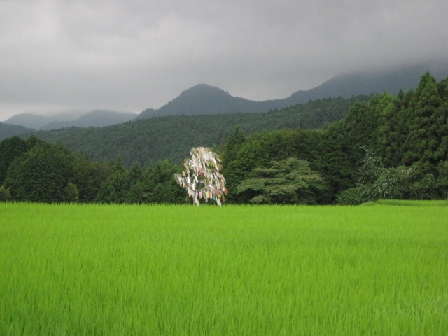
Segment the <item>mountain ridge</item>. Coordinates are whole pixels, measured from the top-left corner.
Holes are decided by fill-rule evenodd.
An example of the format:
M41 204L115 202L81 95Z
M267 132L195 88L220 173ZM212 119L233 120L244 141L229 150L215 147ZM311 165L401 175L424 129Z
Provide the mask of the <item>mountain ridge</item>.
M86 111L68 111L66 112L55 113L48 115L44 115L36 113L30 112L26 112L17 114L4 121L5 124L23 126L28 128L37 129L37 130L51 122L62 121L71 121L88 112Z
M74 111L66 113L60 113L48 116L31 113L24 113L13 116L3 123L10 125L22 126L37 130L46 130L70 127L104 127L129 121L134 119L137 114L129 112L120 112L109 110L98 109L88 112Z
M124 120L117 120L112 123L95 123L84 121L81 117L98 110L88 112L72 111L68 121L66 114L59 114L51 116L44 116L31 113L24 113L13 116L3 123L10 125L18 125L33 129L51 129L67 127L103 127L128 121L146 119L154 117L174 115L193 115L216 114L244 113L251 112L260 113L306 103L313 100L335 97L349 98L361 94L382 93L387 90L390 94L396 94L400 89L406 91L417 86L422 75L429 69L436 80L448 76L448 64L437 63L439 64L407 66L377 73L361 72L355 72L336 76L310 90L298 90L286 98L261 101L253 101L245 98L235 97L220 88L205 84L199 84L185 90L178 96L158 109L148 108L139 114L128 114ZM11 128L9 128L8 133L4 132L0 136L7 134L11 135ZM23 130L16 129L19 135ZM73 121L81 118L78 122ZM128 112L116 112L120 113L130 113ZM52 120L47 118L57 118Z
M136 120L169 115L182 115L223 114L245 112L264 112L305 103L312 100L334 97L350 98L352 96L363 94L382 93L387 90L390 94L396 94L401 90L406 91L417 86L422 75L428 70L433 70L432 74L436 79L440 79L448 75L448 64L407 66L377 73L367 72L356 72L339 75L332 78L318 86L309 90L298 90L286 98L261 101L254 101L244 98L232 96L227 92L217 87L205 84L199 84L182 91L180 95L158 109L150 108L143 111L137 116Z
M136 113L124 112L118 112L114 111L97 109L87 113L74 120L70 121L57 121L49 123L41 127L40 130L46 130L63 128L68 127L104 127L122 123L133 120L136 116Z

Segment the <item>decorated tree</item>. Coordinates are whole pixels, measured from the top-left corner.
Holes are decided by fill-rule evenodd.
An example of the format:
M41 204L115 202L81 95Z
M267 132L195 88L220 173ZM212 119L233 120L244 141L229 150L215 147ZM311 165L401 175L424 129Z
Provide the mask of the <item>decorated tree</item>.
M200 200L203 199L207 202L211 200L215 201L220 207L221 201L225 201L225 195L227 194L227 190L225 187L225 178L220 172L221 166L220 164L221 160L218 155L212 152L209 148L197 147L190 150L191 159L186 159L184 163L185 170L180 174L174 174L174 177L177 183L184 188L192 199L194 204L199 205Z

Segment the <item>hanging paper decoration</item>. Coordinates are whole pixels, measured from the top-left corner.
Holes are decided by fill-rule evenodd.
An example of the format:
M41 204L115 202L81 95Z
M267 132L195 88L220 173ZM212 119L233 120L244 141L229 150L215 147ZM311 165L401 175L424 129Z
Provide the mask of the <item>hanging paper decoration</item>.
M190 150L191 159L186 159L184 163L185 170L180 174L174 174L174 177L177 183L184 188L192 199L194 204L199 205L199 199L205 199L206 202L212 198L221 207L221 200L225 202L225 196L228 192L225 186L225 177L218 171L222 168L219 163L221 160L218 155L212 152L209 148L197 147Z

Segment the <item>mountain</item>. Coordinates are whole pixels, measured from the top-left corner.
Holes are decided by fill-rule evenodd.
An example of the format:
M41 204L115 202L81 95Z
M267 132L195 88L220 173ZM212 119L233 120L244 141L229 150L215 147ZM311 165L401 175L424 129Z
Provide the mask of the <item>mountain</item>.
M6 124L22 126L29 128L47 130L68 127L101 127L108 126L133 120L137 115L129 112L120 112L105 110L95 110L90 112L78 111L63 112L50 115L42 115L31 113L24 113L15 115L4 122Z
M228 93L218 88L204 84L199 84L188 89L182 92L179 96L157 110L150 108L142 112L136 119L144 119L158 116L175 115L216 114L224 114L240 112L265 112L274 107L270 105L265 107L261 103L242 98L234 97Z
M400 89L406 91L417 86L422 75L428 68L437 80L448 76L448 64L419 65L403 67L381 72L357 72L337 76L312 89L304 91L297 91L287 98L263 101L254 101L232 96L228 93L216 87L203 84L194 86L184 91L175 99L158 109L149 108L140 113L136 119L145 119L159 116L174 115L226 114L240 112L264 112L304 103L313 100L331 97L340 97L347 98L361 94L382 93L387 90L390 94L397 94Z
M5 124L7 123L0 122L0 140L2 140L6 138L18 135L26 134L34 131L36 130L28 128L21 126L13 125Z
M26 127L29 128L38 129L50 121L49 117L48 116L33 114L35 113L22 113L13 116L3 122L6 124Z
M353 95L377 93L382 93L385 91L395 96L400 90L407 91L412 88L416 88L422 75L429 69L432 75L438 80L445 78L448 74L448 64L427 64L425 65L419 65L397 68L392 70L379 72L357 72L339 75L308 91L299 91L291 95L288 99L291 103L301 102L318 99L325 97L342 97L347 98Z
M3 122L12 125L17 125L35 129L39 129L49 123L56 122L63 122L75 120L87 112L85 111L69 111L65 112L53 113L48 115L44 115L33 113L23 113L15 115Z
M72 121L57 121L51 122L45 125L40 128L42 130L46 130L63 128L68 127L103 127L123 123L132 120L136 117L136 114L128 112L119 112L104 110L94 110Z

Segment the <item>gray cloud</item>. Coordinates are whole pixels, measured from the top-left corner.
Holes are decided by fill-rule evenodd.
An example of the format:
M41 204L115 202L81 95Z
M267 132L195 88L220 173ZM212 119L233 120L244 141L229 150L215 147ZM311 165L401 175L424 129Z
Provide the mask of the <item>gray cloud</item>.
M448 56L448 2L444 0L378 0L374 1L354 0L281 0L260 2L253 0L195 0L191 1L99 0L8 0L0 2L0 120L6 120L10 115L30 110L40 111L105 108L138 112L148 107L159 107L192 85L205 83L217 86L235 95L257 100L284 97L300 89L309 89L340 73L362 69L377 70L395 66L423 62L433 58L442 58Z

